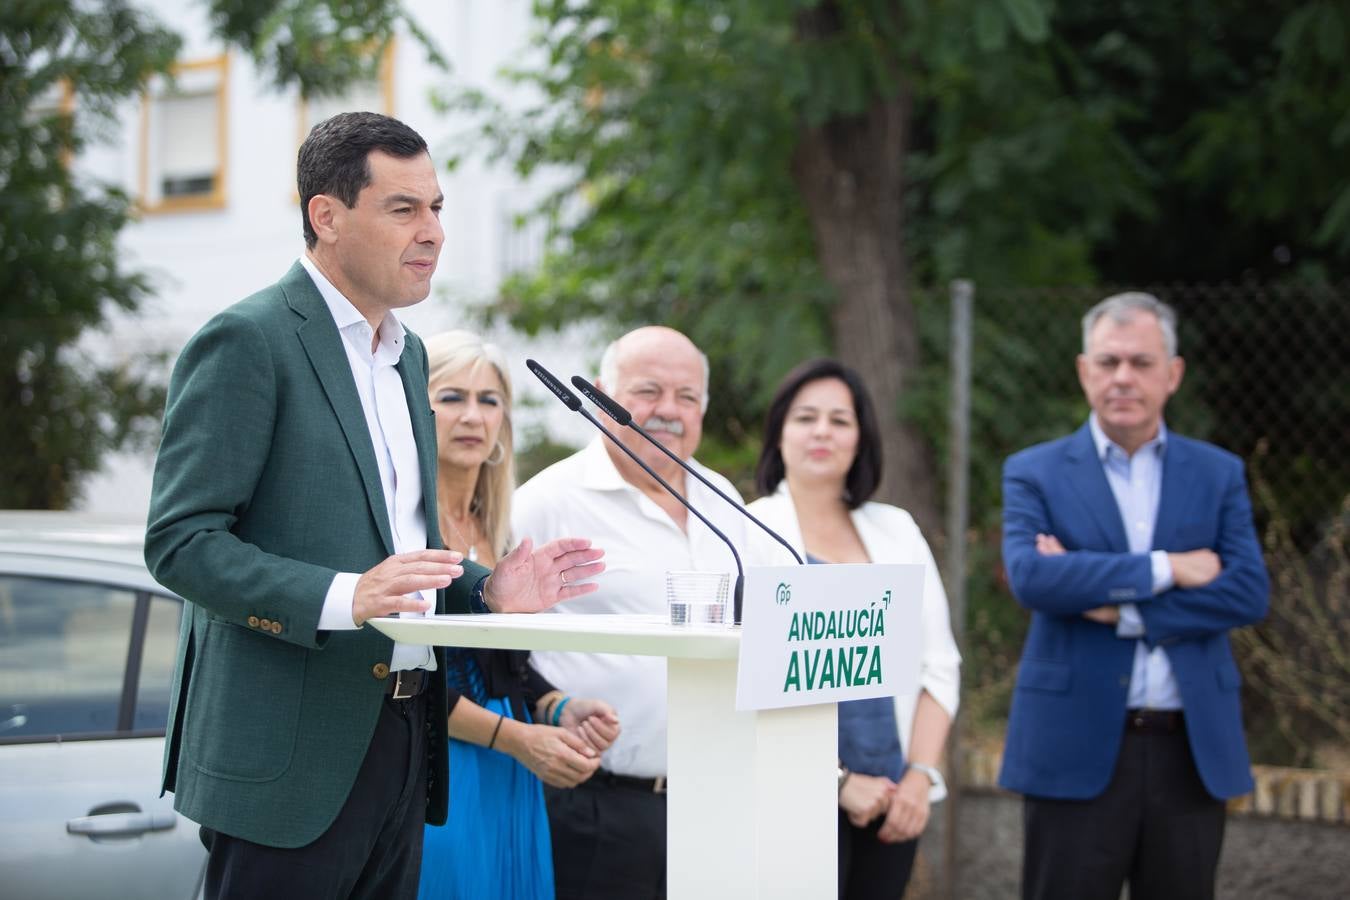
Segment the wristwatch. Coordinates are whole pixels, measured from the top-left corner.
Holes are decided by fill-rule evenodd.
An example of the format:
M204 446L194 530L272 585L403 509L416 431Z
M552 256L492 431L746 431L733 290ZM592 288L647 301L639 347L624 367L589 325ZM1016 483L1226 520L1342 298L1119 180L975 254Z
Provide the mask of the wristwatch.
M930 786L928 798L930 803L936 803L942 801L947 795L947 788L941 772L935 767L915 762L910 762L909 767L920 772L926 776L930 782Z
M851 773L850 770L841 763L837 767L838 781L838 788L841 792L844 785Z

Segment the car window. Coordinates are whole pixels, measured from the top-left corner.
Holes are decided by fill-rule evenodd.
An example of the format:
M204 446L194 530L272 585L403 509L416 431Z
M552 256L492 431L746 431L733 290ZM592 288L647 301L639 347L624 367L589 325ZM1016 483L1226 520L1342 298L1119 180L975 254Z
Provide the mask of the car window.
M170 688L176 657L183 604L180 600L151 594L145 633L133 728L138 731L151 730L164 731L167 724Z
M88 583L0 574L0 739L28 738L43 735L95 735L116 732L137 593L130 590Z

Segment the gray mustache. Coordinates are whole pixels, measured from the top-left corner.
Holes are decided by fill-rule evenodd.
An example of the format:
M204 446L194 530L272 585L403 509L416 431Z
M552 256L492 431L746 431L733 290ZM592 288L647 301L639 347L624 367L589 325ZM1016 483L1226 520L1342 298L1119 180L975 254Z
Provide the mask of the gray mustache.
M653 431L663 431L668 432L676 436L683 436L685 428L682 422L678 420L667 420L658 416L652 416L642 425L646 430Z

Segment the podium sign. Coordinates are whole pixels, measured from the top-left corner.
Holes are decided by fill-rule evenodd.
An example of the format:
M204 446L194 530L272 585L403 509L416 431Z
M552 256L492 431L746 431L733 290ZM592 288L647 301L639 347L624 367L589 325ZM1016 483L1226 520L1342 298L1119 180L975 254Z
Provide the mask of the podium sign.
M736 702L737 711L770 709L889 696L914 690L917 684L922 640L920 626L923 566L915 564L835 564L752 568L746 571Z

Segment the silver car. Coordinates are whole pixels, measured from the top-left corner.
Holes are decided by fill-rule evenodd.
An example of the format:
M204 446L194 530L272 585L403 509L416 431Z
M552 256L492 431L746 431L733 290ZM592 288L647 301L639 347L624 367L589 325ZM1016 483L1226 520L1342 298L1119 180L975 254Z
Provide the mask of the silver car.
M0 894L17 898L192 898L199 893L206 859L196 824L173 811L171 796L160 797L161 763L170 687L183 603L152 580L142 560L143 524L68 513L5 513L0 513L0 883Z

